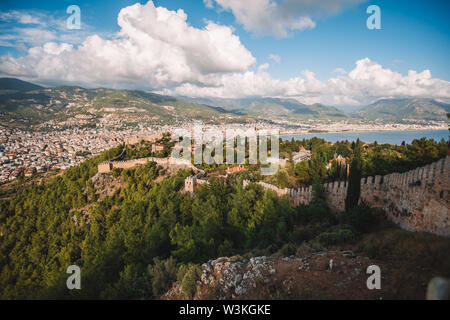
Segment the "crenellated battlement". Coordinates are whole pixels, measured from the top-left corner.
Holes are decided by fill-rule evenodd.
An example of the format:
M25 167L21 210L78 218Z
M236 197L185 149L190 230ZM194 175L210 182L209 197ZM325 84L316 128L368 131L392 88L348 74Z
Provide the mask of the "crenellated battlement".
M450 187L449 183L450 165L450 155L436 162L402 173L393 173L383 176L378 175L373 177L362 178L360 182L361 186L361 193L360 200L375 208L379 208L385 212L388 218L405 229L413 231L424 231L446 236L450 236L450 203L449 199ZM324 184L326 192L326 199L329 206L334 212L344 211L348 185L344 182L337 181ZM274 191L278 197L285 195L289 196L291 204L295 207L301 204L309 204L312 198L312 187L293 189L281 189L273 185L263 182L256 182L263 187ZM244 181L244 188L248 185L249 181Z
M195 175L185 178L185 187L183 192L188 195L193 196L194 192L194 189L199 185L205 184L209 184L208 180L202 179L200 179L200 176L204 175L204 171L200 170L199 171L196 175Z
M149 157L143 158L130 160L118 161L112 161L100 163L98 166L98 173L109 173L115 168L127 169L131 169L137 166L144 165L150 162L154 162L163 167L170 169L192 169L197 171L199 170L188 161L184 159L180 159L171 157L166 158Z
M361 190L360 200L375 208L383 210L388 218L405 229L415 231L424 231L446 236L450 236L450 225L449 180L450 156L449 156L431 164L402 173L393 173L383 176L378 175L373 177L362 178L360 182ZM185 179L185 193L193 194L195 186L208 182L199 179L198 175L205 173L183 159L149 157L145 158L125 161L114 161L99 163L98 168L98 173L109 173L115 168L128 169L151 162L155 162L163 167L176 170L190 168L200 173ZM302 204L309 204L312 198L312 186L301 188L279 188L273 185L260 181L256 183L265 189L272 190L279 197L287 195L292 206L296 207ZM346 182L337 181L324 184L328 206L335 212L345 211L345 202L348 186ZM250 183L245 180L243 184L245 188Z
M103 162L98 165L98 173L108 173L112 171L112 163L110 162Z

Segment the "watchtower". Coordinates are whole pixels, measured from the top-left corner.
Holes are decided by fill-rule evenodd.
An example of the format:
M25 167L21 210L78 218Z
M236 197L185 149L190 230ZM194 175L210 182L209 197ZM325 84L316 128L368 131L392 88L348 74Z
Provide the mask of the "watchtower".
M110 173L112 171L112 167L113 167L111 162L103 162L98 165L98 173Z
M185 179L185 192L191 194L193 194L194 190L195 187L197 182L197 178L194 176L190 176Z

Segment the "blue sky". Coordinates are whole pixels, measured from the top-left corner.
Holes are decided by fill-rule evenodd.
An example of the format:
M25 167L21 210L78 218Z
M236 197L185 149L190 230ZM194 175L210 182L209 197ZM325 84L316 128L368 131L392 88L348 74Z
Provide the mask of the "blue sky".
M341 74L335 70L341 68L348 72L354 69L357 61L366 58L387 70L406 76L409 70L414 70L418 73L429 69L432 78L441 80L440 89L432 92L440 92L442 99L446 99L450 77L449 55L450 51L450 21L449 17L450 1L373 1L344 0L342 6L334 12L328 12L320 8L298 9L294 1L284 0L251 0L256 3L270 1L281 7L281 2L292 3L301 16L311 17L315 27L291 28L288 24L283 28L289 36L281 36L266 30L258 30L258 21L243 22L239 17L239 10L247 15L253 13L232 4L226 8L226 0L212 1L213 7L209 9L202 0L155 0L153 4L175 11L181 7L187 15L187 24L199 30L204 29L207 21L232 28L233 34L239 37L240 44L256 59L256 63L245 63L235 68L228 68L233 72L257 72L261 65L268 64L261 69L273 79L285 81L301 76L302 70L308 70L314 73L314 79L324 83L330 79ZM89 1L46 1L1 0L0 11L4 16L0 20L0 56L15 59L29 55L25 50L35 46L40 46L49 41L57 43L68 42L76 49L89 35L96 34L103 39L113 39L120 30L117 19L120 10L138 2L129 0ZM74 3L81 8L82 30L64 30L63 26L68 16L65 12L66 8ZM381 8L381 30L369 30L366 26L367 13L366 8L373 3ZM31 24L24 25L4 14L12 12L36 16L48 22L45 27ZM32 41L21 33L21 28L42 28L53 32L40 43L34 37ZM192 91L189 81L176 79L160 86L151 82L153 88L168 90L179 85ZM27 77L42 83L59 80L55 76L47 79L37 71ZM89 86L89 81L72 77L61 77L61 81L73 80ZM200 78L195 78L192 83L202 82L200 86L205 86L205 76L203 72ZM279 62L269 58L271 54L280 56ZM5 72L0 65L0 72L11 76L11 71ZM417 89L403 92L418 92ZM219 70L215 75L221 74L223 70ZM148 1L140 1L143 6ZM300 18L293 14L292 19ZM301 0L296 3L308 2ZM113 83L120 83L120 79Z

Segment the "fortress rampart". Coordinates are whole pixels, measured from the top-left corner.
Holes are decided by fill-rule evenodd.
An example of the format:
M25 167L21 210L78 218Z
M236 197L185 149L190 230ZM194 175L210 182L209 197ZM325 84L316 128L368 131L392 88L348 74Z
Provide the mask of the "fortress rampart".
M361 200L373 207L382 209L387 215L388 218L405 229L413 231L424 231L446 236L450 236L450 210L449 191L450 187L449 182L450 156L428 165L401 174L395 173L382 176L369 177L361 180Z
M209 184L209 182L208 181L204 179L200 179L199 176L205 174L203 173L205 172L201 171L196 175L187 177L185 180L185 184L184 193L189 195L192 196L193 196L194 192L194 189L199 185L205 184Z
M361 193L360 200L372 207L383 210L389 219L403 228L412 231L423 231L450 237L450 204L449 195L450 185L449 180L450 156L425 166L403 173L394 173L383 176L368 177L361 179ZM150 162L154 162L170 170L175 171L179 169L192 169L200 173L204 173L184 159L151 157L133 160L104 162L98 165L98 173L109 173L115 168L129 169ZM286 188L282 189L264 182L256 182L263 187L274 191L278 197L288 195L292 206L296 207L302 204L309 204L312 198L312 187L298 188ZM335 181L324 185L327 203L333 212L340 212L345 210L345 200L347 193L347 183ZM204 182L196 175L185 179L185 192L192 194L196 185ZM249 181L244 181L244 187L248 185Z
M173 157L164 158L148 157L146 158L136 159L132 160L120 161L112 161L100 163L98 166L98 173L107 173L111 172L115 168L126 169L130 169L140 165L144 165L150 162L154 162L163 167L170 170L175 171L179 169L188 169L199 170L188 161L183 159L171 158Z
M449 193L450 187L449 182L450 156L428 165L403 173L394 173L383 176L368 177L361 179L361 193L360 200L372 207L383 210L389 219L403 228L412 231L422 231L450 237L450 206ZM345 211L345 201L348 185L344 182L332 182L324 185L327 203L333 212ZM312 197L312 187L293 189L288 188L282 189L264 182L256 182L263 187L274 191L278 197L289 195L291 205L295 207L301 204L309 204ZM244 181L244 187L250 182Z

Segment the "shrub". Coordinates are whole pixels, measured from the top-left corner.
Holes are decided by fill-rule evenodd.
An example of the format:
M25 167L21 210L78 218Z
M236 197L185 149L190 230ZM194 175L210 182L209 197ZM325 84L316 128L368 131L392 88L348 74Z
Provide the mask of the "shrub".
M310 240L313 236L311 230L302 226L300 227L296 227L292 233L292 240L296 243L302 243L302 242Z
M314 250L314 249L311 244L307 242L303 242L297 250L296 252L296 256L300 256L298 257L305 256L311 254Z
M120 175L121 177L122 169L120 168L115 168L112 170L112 174L114 178L118 178Z
M231 252L233 245L233 244L230 240L226 239L225 239L222 244L219 245L218 251L218 255L221 256L226 256Z
M134 265L126 265L120 273L120 278L114 283L108 285L100 294L100 299L124 299L128 300L141 299L148 299L152 298L147 288L150 286L151 280L145 273L141 274L139 269ZM44 296L47 299L54 299L57 297L48 297Z
M181 284L184 277L189 267L188 265L184 265L184 264L180 266L177 273L177 281Z
M377 221L373 213L372 209L363 204L355 207L347 211L342 214L342 219L345 223L350 225L356 231L360 233L366 233L372 229L377 223Z
M176 260L171 257L168 259L163 261L156 258L154 260L154 265L148 265L148 273L152 279L152 291L154 296L158 296L169 290L172 283L176 280L178 268L177 267Z
M368 257L372 259L375 259L380 257L381 255L381 251L379 245L375 244L366 244L363 249L364 254Z
M235 255L229 258L230 263L231 262L236 262L240 261L244 259L241 255Z
M201 268L197 265L190 265L187 269L181 282L181 288L184 295L186 299L192 299L194 296L196 292L197 281L200 279L201 273Z
M300 223L322 223L326 224L331 225L336 223L336 215L331 212L328 207L325 201L320 199L314 202L313 202L308 206L303 208L304 212L300 213L299 217Z
M324 232L318 235L317 239L322 245L327 246L339 244L347 242L353 239L354 235L352 231L347 229L342 229L344 230L340 230L331 232Z
M282 248L275 253L274 256L280 257L284 257L294 255L296 254L297 248L294 244L288 243L287 243L283 245Z

